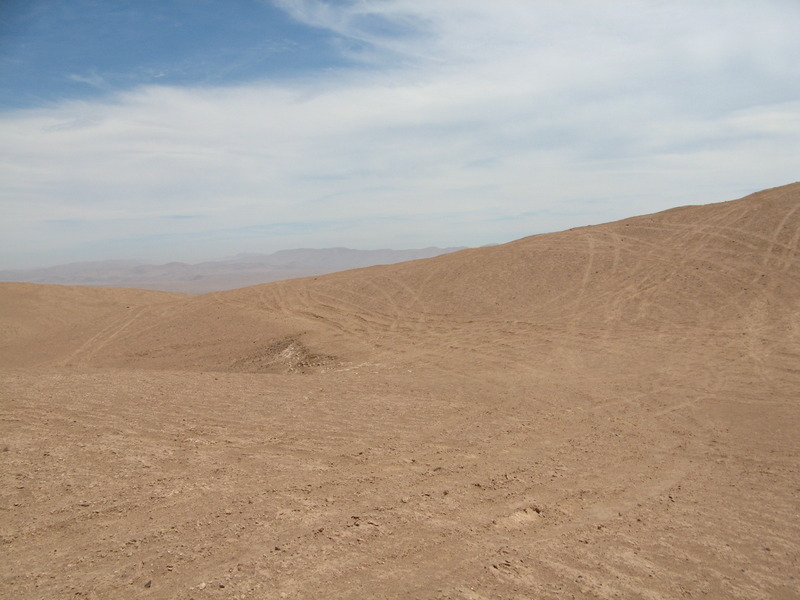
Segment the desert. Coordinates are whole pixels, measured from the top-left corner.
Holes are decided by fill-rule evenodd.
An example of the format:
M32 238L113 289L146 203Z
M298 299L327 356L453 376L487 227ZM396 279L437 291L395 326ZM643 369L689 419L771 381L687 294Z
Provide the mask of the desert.
M682 598L789 599L800 597L800 182L726 202L693 206L418 260L197 295L132 289L0 283L0 478L0 597L19 599L407 598L430 599Z

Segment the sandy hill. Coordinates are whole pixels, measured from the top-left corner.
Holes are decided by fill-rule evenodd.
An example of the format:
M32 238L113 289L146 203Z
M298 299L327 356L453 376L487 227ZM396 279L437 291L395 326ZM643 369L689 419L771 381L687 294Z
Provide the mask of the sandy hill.
M2 434L5 445L3 542L15 558L0 569L0 583L19 598L80 594L122 598L309 597L465 598L648 597L797 598L800 424L800 183L724 203L690 207L416 261L197 296L131 290L9 284L0 285L0 359L5 366Z
M439 348L451 335L456 348L465 344L462 335L487 336L484 342L522 337L521 344L531 345L533 332L553 331L572 338L602 338L608 342L620 334L698 335L759 332L790 340L797 327L799 293L797 209L800 186L791 185L722 204L681 208L618 222L528 238L500 246L463 251L431 259L270 284L196 297L138 291L5 284L2 311L7 343L19 335L20 345L7 344L6 364L29 364L25 349L36 348L33 363L210 370L264 370L258 355L291 340L329 358L332 364L376 357L390 343L389 355L408 345L417 350L421 347Z

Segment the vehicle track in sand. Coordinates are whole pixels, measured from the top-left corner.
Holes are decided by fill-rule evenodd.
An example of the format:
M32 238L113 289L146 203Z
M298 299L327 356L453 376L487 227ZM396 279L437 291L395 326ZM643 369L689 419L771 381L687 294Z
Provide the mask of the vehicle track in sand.
M136 322L143 312L147 311L150 307L144 306L131 309L129 314L114 320L84 342L73 352L66 358L59 362L59 366L76 366L89 364L91 359L135 322Z

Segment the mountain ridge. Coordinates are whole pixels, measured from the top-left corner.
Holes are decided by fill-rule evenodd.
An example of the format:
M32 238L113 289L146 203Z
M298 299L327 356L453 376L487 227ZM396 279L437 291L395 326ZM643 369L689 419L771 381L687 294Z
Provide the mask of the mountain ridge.
M242 254L226 259L188 263L177 261L157 264L145 261L120 259L78 262L33 269L14 269L0 271L0 281L68 285L85 285L147 289L161 291L199 294L242 287L286 279L313 276L332 272L431 257L463 249L463 247L431 247L401 250L384 249L372 250L359 250L342 247L320 249L304 248L281 250L268 254Z

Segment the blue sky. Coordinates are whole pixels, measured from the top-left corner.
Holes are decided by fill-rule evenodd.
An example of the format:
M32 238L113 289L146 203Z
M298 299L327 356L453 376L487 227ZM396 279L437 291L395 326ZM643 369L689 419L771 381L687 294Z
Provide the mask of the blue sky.
M0 5L0 269L114 258L197 261L247 252L271 252L282 248L344 246L360 248L478 245L691 204L721 201L800 179L800 4L794 0L649 1L423 0L320 1L316 0L5 0Z

